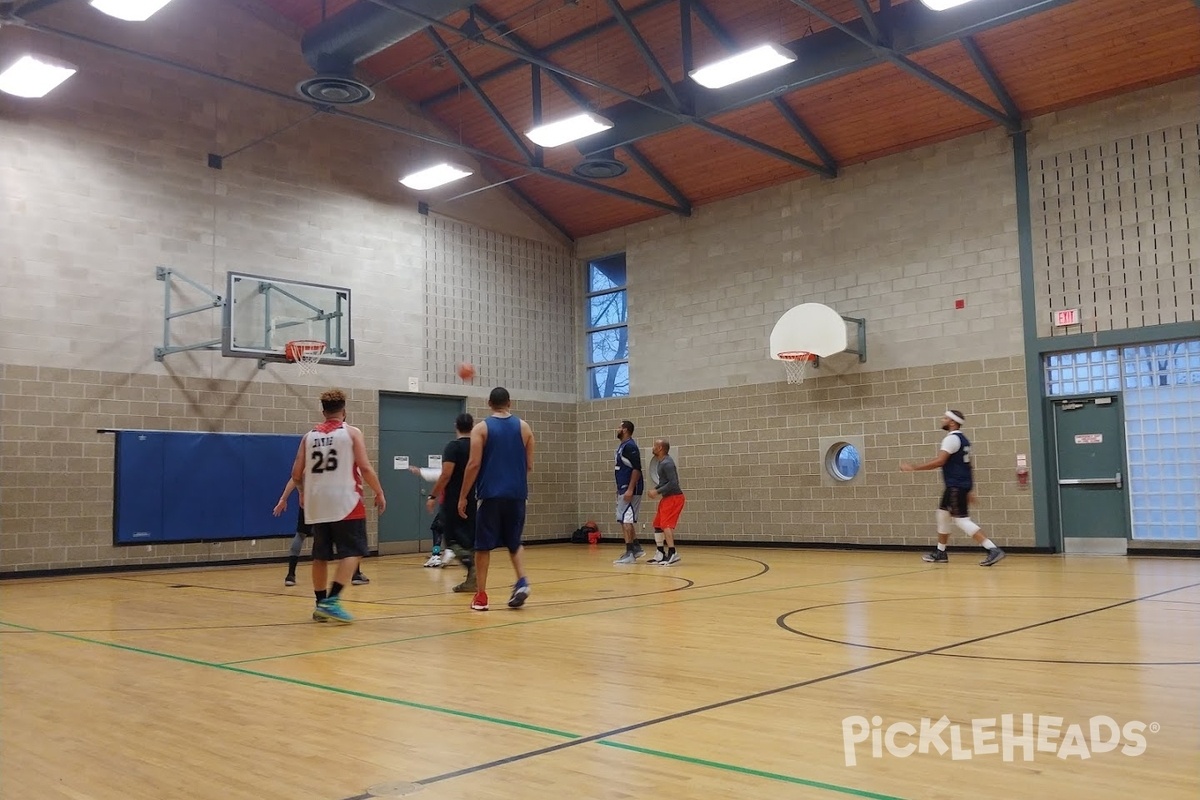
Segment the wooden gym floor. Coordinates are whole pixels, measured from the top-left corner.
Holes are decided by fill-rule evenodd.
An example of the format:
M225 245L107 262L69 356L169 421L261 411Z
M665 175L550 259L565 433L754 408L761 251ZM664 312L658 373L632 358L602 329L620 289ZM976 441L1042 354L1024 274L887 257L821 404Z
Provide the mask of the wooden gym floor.
M346 590L355 625L313 623L305 563L299 587L284 589L282 565L6 581L0 588L0 796L17 800L179 800L190 798L311 800L403 796L425 799L755 798L932 800L936 798L1196 798L1200 790L1200 563L1195 560L1012 556L991 570L977 567L981 553L952 551L950 565L924 565L918 554L686 547L677 567L614 567L619 546L553 545L528 549L533 595L522 611L504 607L512 575L505 558L495 565L491 612L470 613L467 596L449 594L461 569L421 569L422 555L373 558L364 565L372 584ZM1001 733L1004 714L1015 715L1013 735L1031 734L1028 746Z

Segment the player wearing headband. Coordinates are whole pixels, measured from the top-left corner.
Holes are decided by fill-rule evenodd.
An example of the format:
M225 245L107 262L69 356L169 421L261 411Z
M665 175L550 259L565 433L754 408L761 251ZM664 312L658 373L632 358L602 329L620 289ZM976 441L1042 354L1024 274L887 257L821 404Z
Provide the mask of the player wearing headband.
M923 557L926 562L939 563L949 562L946 548L949 537L951 521L986 550L987 555L980 565L990 567L1005 557L1005 553L983 534L979 526L969 518L969 504L974 501L973 470L971 459L971 443L960 430L966 420L961 412L947 409L942 419L942 429L948 433L941 443L937 457L922 465L901 464L901 470L905 472L941 469L945 488L936 516L938 540L936 549Z

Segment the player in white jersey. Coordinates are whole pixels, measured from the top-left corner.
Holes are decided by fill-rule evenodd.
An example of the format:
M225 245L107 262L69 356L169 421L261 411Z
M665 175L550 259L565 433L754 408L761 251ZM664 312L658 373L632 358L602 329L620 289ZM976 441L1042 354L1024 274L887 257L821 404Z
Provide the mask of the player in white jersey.
M380 514L384 512L386 503L382 487L368 457L362 431L345 423L345 394L339 390L330 390L320 396L325 420L304 436L293 465L292 480L304 487L305 520L312 526L313 540L312 576L317 604L313 614L313 619L351 622L353 617L340 606L340 595L345 585L351 582L361 558L369 553L366 529L366 515L361 484L365 480L375 494L375 505ZM331 587L327 589L328 563L335 560L340 561Z

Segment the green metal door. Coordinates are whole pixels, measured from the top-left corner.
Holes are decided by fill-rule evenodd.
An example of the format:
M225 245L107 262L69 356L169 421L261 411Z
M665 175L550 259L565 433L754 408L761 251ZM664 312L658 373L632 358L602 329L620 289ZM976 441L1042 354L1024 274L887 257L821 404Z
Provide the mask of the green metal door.
M379 518L379 553L414 552L427 549L431 539L430 525L433 517L426 509L425 500L433 485L407 471L409 466L422 467L437 465L445 446L454 436L454 420L464 409L464 399L433 396L380 394L380 477L388 502L387 512Z
M1130 535L1123 429L1118 395L1057 400L1053 403L1060 529L1066 551L1071 552L1070 540L1111 540L1107 547L1102 541L1096 552L1124 552L1124 545ZM1087 551L1087 547L1075 547L1075 551Z

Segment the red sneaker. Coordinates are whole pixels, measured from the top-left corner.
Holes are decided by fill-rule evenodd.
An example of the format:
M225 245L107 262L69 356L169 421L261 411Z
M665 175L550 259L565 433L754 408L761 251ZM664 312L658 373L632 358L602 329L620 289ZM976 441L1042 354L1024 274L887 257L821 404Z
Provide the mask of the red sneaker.
M485 611L489 610L489 602L486 592L480 591L475 594L470 607L472 610L479 611Z

